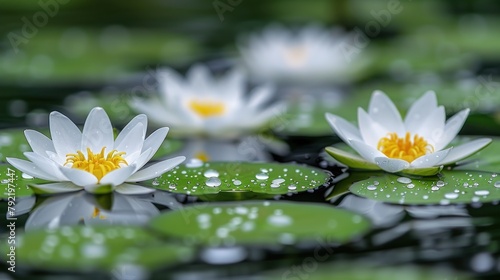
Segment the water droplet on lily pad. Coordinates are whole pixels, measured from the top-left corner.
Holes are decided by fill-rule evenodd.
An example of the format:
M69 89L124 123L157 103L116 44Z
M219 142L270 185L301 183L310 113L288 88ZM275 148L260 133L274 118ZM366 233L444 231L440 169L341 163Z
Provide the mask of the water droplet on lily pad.
M447 193L444 195L446 199L454 199L458 198L459 194L457 193Z
M409 178L405 177L401 177L397 178L397 181L400 183L404 184L408 184L412 182L413 181Z
M206 184L209 187L216 187L220 186L222 182L221 181L219 178L215 177L211 177L207 179Z
M199 159L195 158L190 159L186 164L186 167L191 168L197 168L203 166L203 161Z
M211 169L209 169L204 172L204 176L208 178L214 177L218 177L219 176L219 172L215 170Z
M480 196L484 196L489 195L489 191L485 190L478 190L474 192L474 194Z
M260 173L256 175L256 178L259 180L267 180L269 177L269 175L265 173Z

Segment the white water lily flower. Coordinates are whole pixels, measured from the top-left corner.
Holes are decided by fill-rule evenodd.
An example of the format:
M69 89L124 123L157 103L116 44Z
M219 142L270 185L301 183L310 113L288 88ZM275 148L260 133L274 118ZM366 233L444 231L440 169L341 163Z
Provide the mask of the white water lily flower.
M375 91L371 97L368 112L358 107L358 121L359 129L344 119L335 115L327 113L326 118L333 129L341 139L357 152L361 157L354 155L333 147L327 147L326 151L337 160L352 168L375 170L381 169L393 173L399 172L418 175L434 175L440 171L441 166L454 163L475 153L490 143L491 139L483 138L455 147L446 148L459 132L468 116L469 109L464 109L446 121L445 110L443 106L438 106L435 93L430 91L425 94L412 105L404 120L391 100L382 91Z
M38 191L44 193L54 193L75 191L83 189L93 193L102 193L114 190L121 193L129 194L148 193L154 190L128 183L142 181L154 178L173 168L186 159L181 156L156 163L146 168L142 168L154 155L163 142L168 132L166 127L158 129L145 139L148 118L144 115L139 115L132 119L115 139L112 126L108 116L102 108L96 107L89 114L84 125L83 132L68 118L62 114L55 111L50 114L50 132L52 139L34 130L26 130L25 135L33 151L23 153L30 161L14 158L6 158L9 163L23 172L37 178L58 182L32 186Z
M259 80L269 81L267 80L294 83L315 83L320 82L329 83L333 81L342 82L349 79L368 62L367 58L360 59L359 53L352 43L352 36L337 29L328 29L313 25L304 27L295 32L278 25L272 25L263 30L262 34L253 34L244 39L238 44L242 59L252 76Z
M189 69L185 79L172 69L165 69L159 72L158 77L160 96L147 99L135 98L130 105L138 111L147 114L152 121L159 125L167 125L172 128L172 132L178 135L202 135L214 138L234 138L258 130L272 119L282 113L284 109L282 102L273 102L274 87L268 86L261 86L254 89L246 95L244 74L240 69L235 69L218 79L214 78L207 67L202 65L195 65Z

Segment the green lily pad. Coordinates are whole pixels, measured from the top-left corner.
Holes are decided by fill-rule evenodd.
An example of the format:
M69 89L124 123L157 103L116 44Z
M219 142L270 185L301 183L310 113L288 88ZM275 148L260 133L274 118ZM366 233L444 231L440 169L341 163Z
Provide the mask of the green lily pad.
M461 204L479 202L490 202L500 200L500 177L495 173L472 171L459 171L447 170L441 172L439 176L416 178L401 177L397 175L385 173L355 183L350 187L350 191L355 194L366 198L389 203L412 205L429 204L439 204L443 205L452 204Z
M203 199L226 200L244 199L268 197L290 193L311 190L328 183L330 174L323 170L311 167L293 164L236 162L209 162L205 163L195 160L179 166L153 180L148 180L145 184L157 189L178 193L198 196Z
M171 211L152 219L150 224L153 229L167 236L177 238L189 243L211 246L224 245L257 245L284 244L288 245L306 242L314 242L320 239L328 243L345 243L365 233L370 227L369 220L357 214L325 205L307 203L259 201L260 202L249 202L209 204L196 205L175 211Z
M107 271L118 269L124 265L132 265L152 269L162 266L175 264L185 260L191 259L193 251L189 248L163 242L152 234L140 228L115 226L105 227L91 227L79 226L71 227L66 226L55 229L40 230L17 234L15 247L16 262L20 267L43 270L70 271L81 271L102 270ZM4 242L0 246L3 260L10 251L10 245Z
M0 167L0 199L8 199L8 197L22 197L31 196L35 194L29 186L31 184L36 184L45 182L47 181L28 176L22 172L16 169L9 165L3 164Z
M41 28L34 37L30 39L29 44L22 44L11 51L0 54L0 58L12 67L0 67L0 82L14 83L28 79L43 85L52 83L66 84L74 82L85 83L106 81L110 79L125 78L139 71L143 71L144 80L141 84L145 84L142 88L150 87L151 72L157 71L154 67L142 67L151 62L156 63L166 61L177 63L183 62L199 52L199 47L187 36L165 32L159 32L141 29L115 27L100 29L76 28ZM59 42L56 48L51 42ZM15 49L19 49L17 53Z
M470 170L481 171L496 172L500 172L500 157L498 156L500 153L500 138L493 138L492 142L486 147L470 157L457 163L457 165L452 169L457 170Z
M342 263L329 263L321 264L308 276L307 280L328 280L332 279L353 280L363 280L367 279L376 280L398 280L402 279L421 280L441 280L446 279L465 280L471 278L462 273L456 272L450 269L442 268L435 268L412 266L407 265L403 266L382 266L370 263L361 262L349 263L340 262ZM277 271L272 273L264 279L301 279L302 272L308 271L303 262L302 266L303 270L300 270L300 265L294 270L290 269L285 271Z

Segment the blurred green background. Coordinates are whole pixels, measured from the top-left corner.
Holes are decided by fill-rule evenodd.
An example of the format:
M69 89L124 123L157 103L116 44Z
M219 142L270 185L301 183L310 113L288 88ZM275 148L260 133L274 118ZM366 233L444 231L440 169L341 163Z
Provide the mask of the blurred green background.
M224 0L208 1L194 0L148 1L41 0L37 1L4 1L0 2L0 112L0 127L46 125L46 113L62 107L64 97L81 92L121 91L128 92L143 80L148 72L163 66L185 69L194 62L218 62L214 65L230 65L238 55L235 44L239 35L260 30L270 23L279 22L291 27L297 27L313 22L329 27L340 26L347 30L364 29L374 17L395 3L402 8L400 13L392 15L386 26L382 26L376 36L370 37L369 45L363 51L372 54L374 61L350 88L350 92L367 96L376 88L403 95L409 92L423 93L429 87L445 93L439 97L441 103L446 103L449 96L453 100L451 112L465 106L464 99L478 91L483 91L474 98L473 110L487 114L487 119L481 118L478 123L491 122L487 133L496 134L498 119L497 104L500 51L500 6L497 1L487 0L434 1L384 0L367 1L357 0L346 1L254 0Z

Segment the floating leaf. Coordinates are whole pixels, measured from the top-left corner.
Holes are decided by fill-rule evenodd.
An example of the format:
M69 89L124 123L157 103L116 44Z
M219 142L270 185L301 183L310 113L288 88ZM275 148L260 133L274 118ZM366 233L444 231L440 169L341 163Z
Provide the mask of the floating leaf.
M191 258L193 252L189 248L173 244L165 243L141 228L113 226L103 227L88 227L82 226L70 227L66 226L61 228L27 232L16 236L16 260L19 267L46 270L72 271L109 270L118 269L122 266L128 265L151 269L162 266L174 264ZM3 242L0 247L4 259L10 251L9 244Z
M29 186L31 184L36 184L46 182L45 180L37 179L25 174L9 165L4 164L0 166L0 199L6 199L13 196L18 197L22 197L34 195L34 193Z
M373 263L360 262L341 263L332 264L328 263L322 264L308 275L308 280L328 280L332 279L353 280L362 280L366 279L377 280L398 280L402 279L421 280L441 280L446 279L465 280L471 278L464 274L456 272L450 269L442 268L433 268L413 266L393 266L377 265ZM300 279L303 271L289 268L290 269L273 272L268 276L263 279ZM305 268L304 263L301 268ZM295 268L301 266L292 266Z
M454 170L472 170L481 171L496 172L500 172L500 157L498 156L500 153L500 138L493 138L493 141L486 147L472 156L462 161L457 163L459 165L455 167L454 166ZM461 140L466 141L463 137Z
M153 229L167 236L181 239L185 242L209 246L238 244L243 245L294 244L305 242L316 242L320 239L327 243L342 243L347 242L364 233L371 227L367 219L357 214L325 205L306 203L261 201L259 202L249 202L209 204L196 205L169 212L152 219L150 224Z
M435 176L431 177L416 178L401 177L397 175L385 173L365 180L354 183L350 188L351 192L357 195L374 200L398 204L406 204L410 205L421 204L439 204L443 205L460 203L489 202L500 200L500 180L495 173L472 171L447 171L442 172L439 177Z
M205 199L223 200L246 199L257 197L271 197L288 193L304 191L314 189L327 183L331 175L325 171L311 167L292 164L268 163L233 162L212 162L204 163L198 160L193 160L187 164L181 165L153 180L145 183L155 188L172 192L199 196Z

